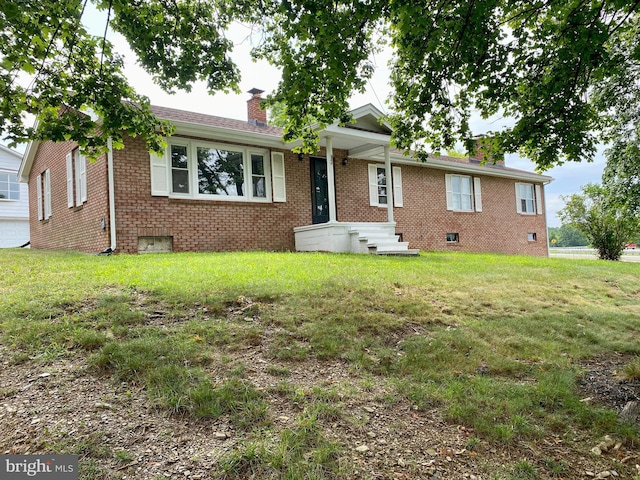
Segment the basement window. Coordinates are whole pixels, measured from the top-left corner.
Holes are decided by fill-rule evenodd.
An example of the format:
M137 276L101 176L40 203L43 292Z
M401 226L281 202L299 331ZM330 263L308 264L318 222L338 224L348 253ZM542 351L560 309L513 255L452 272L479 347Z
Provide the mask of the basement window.
M528 233L528 241L533 242L535 242L537 240L537 236L535 232L532 232Z
M447 233L446 236L446 242L449 243L459 243L459 235L456 231L456 233Z
M142 254L149 253L171 253L173 250L173 237L167 236L149 236L147 237L138 237L138 253Z

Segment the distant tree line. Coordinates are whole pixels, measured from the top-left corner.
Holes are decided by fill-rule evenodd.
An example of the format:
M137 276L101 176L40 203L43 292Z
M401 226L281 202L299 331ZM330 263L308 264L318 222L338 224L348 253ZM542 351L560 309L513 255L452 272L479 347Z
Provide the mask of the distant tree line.
M589 242L585 236L575 227L571 225L563 225L560 227L549 227L548 232L549 244L553 247L565 247L588 246Z

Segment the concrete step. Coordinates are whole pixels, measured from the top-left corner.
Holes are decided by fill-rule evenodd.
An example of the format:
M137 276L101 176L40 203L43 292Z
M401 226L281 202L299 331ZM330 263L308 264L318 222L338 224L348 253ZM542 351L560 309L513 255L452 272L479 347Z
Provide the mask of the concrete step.
M407 242L399 242L395 242L375 243L369 243L368 246L370 248L375 248L377 252L390 251L400 251L407 250L409 243Z
M356 249L362 253L366 253L382 255L404 255L413 256L418 254L420 250L408 250L409 242L399 242L400 236L395 234L395 230L393 226L371 224L373 225L360 225L352 227L349 232L352 237L352 248ZM353 242L357 239L356 243Z
M394 250L384 251L376 251L375 253L376 255L397 256L418 256L420 251L418 250L420 249L407 249L405 250L400 250L392 251Z
M400 239L399 235L370 234L372 235L359 235L358 240L362 242L370 243L385 243L396 242Z

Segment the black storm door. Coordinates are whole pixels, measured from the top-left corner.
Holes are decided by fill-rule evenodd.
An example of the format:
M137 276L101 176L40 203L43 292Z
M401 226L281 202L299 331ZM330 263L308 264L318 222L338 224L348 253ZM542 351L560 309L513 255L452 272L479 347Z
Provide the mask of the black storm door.
M325 223L329 221L329 208L328 191L327 168L327 163L326 158L312 157L310 159L311 182L312 212L312 224Z

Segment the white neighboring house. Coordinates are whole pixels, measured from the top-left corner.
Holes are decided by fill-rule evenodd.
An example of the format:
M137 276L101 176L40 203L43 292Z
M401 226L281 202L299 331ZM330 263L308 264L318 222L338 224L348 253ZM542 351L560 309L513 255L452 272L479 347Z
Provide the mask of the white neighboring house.
M0 248L20 247L30 240L29 218L28 184L20 183L17 174L23 155L0 144Z

